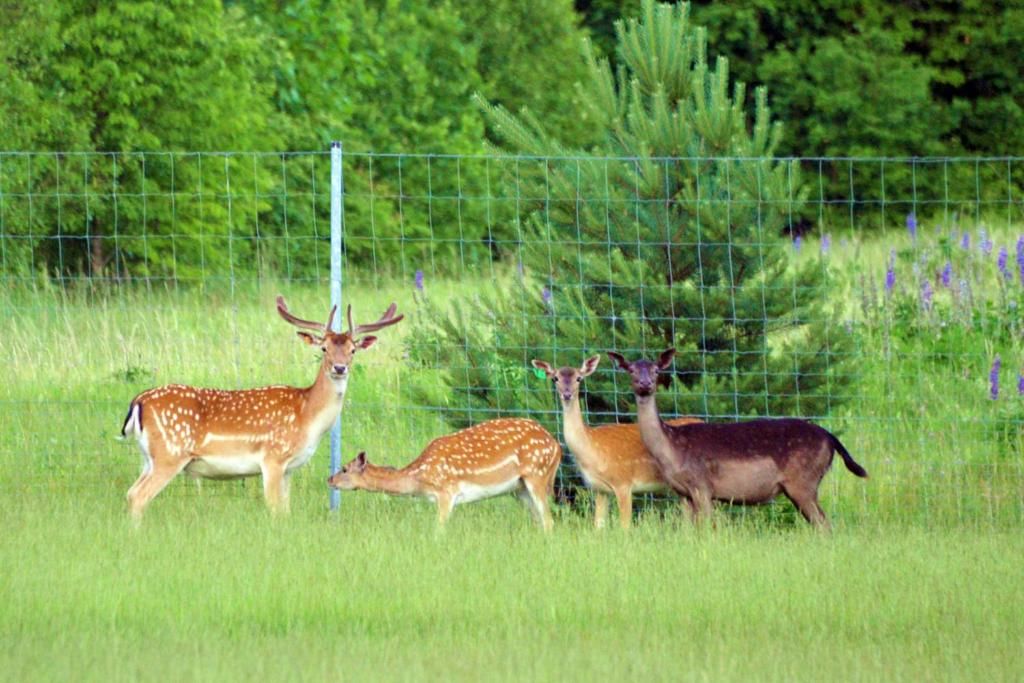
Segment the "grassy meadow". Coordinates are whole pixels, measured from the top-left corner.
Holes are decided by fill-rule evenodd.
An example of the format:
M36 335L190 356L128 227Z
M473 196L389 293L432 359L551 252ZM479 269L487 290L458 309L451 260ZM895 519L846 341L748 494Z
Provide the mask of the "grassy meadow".
M226 388L312 381L317 359L273 312L273 295L283 290L296 314L314 319L326 314L326 287L283 283L246 284L234 289L135 289L123 291L19 285L0 293L6 378L0 386L0 519L0 678L11 680L321 680L330 678L546 680L587 677L730 680L1018 680L1024 668L1024 469L1020 456L1020 336L1000 331L1014 326L1020 281L1001 282L992 256L937 245L922 253L924 238L895 235L870 243L803 244L797 258L820 258L833 272L835 313L858 339L850 386L824 424L837 433L872 478L859 481L838 463L822 484L823 505L836 527L828 537L812 533L785 500L765 509L721 509L715 531L695 532L673 505L642 505L633 532L592 530L585 502L557 508L555 532L542 535L516 500L507 497L459 508L442 533L429 503L358 493L344 494L339 514L326 511L327 443L294 479L290 517L273 519L264 511L259 481L201 483L180 477L155 499L138 531L125 519L123 495L140 471L137 447L114 440L129 401L138 390L171 381ZM375 462L403 464L447 427L439 410L408 409L401 325L381 333L378 345L357 358L344 417L345 460L364 448ZM412 281L357 282L350 287L359 318L376 317L391 300L415 316ZM931 306L913 306L920 285L948 256L972 288L970 301L936 283ZM475 284L427 279L427 291L440 301ZM1001 355L1002 392L991 399L991 363ZM883 283L891 250L896 250L896 285L888 293Z

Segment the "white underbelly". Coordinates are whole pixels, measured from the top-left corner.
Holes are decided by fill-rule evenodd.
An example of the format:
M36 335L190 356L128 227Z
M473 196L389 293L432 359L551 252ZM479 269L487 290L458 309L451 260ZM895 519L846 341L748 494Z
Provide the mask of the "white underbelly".
M632 489L634 493L649 493L670 491L670 487L666 483L658 481L660 482L645 482L635 483Z
M286 470L290 472L306 464L312 457L316 450L317 443L312 444L304 449L293 459L287 464Z
M193 460L184 470L191 475L213 479L229 479L259 475L261 471L262 456L258 453L226 456L204 456Z
M458 487L458 491L452 504L468 503L508 493L518 488L521 484L519 476L518 475L506 481L494 484L486 485L480 485L467 482L461 482Z

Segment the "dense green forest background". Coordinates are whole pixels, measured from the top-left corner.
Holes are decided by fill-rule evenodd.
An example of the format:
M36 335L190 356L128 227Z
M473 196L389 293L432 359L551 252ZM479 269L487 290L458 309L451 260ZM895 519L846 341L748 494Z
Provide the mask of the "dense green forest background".
M254 267L296 275L315 267L301 241L274 237L318 237L313 220L326 209L311 187L320 178L316 163L281 153L325 150L330 140L344 140L346 152L484 153L502 141L486 103L540 123L553 149L598 150L604 139L598 122L580 103L580 84L589 78L583 45L619 66L615 23L639 12L640 0L497 2L380 0L328 1L211 0L31 2L0 0L0 152L54 152L50 155L5 154L0 161L4 237L3 270L188 277L191 269ZM774 153L779 156L873 156L1016 155L1024 149L1024 2L887 2L756 0L741 4L697 1L689 8L692 23L705 26L709 60L727 56L732 80L747 83L745 109L752 111L758 87L766 86L772 118L783 123ZM352 237L346 244L348 259L386 269L399 252L398 235L411 246L400 255L420 260L429 240L431 259L471 244L463 259L489 259L516 236L502 204L408 201L398 207L400 196L483 197L511 171L481 163L426 163L355 156L345 166ZM893 168L887 177L890 195L940 196L942 178L911 178L907 168ZM862 196L880 181L869 173L849 180L832 167L823 182ZM252 191L244 212L210 200L228 184ZM179 152L212 151L266 152L267 156L204 161ZM999 192L1006 193L1005 169L993 169ZM72 156L68 152L105 152L106 156ZM374 241L358 237L372 226ZM264 238L237 242L238 234ZM203 241L181 239L201 232Z
M7 0L0 2L0 72L6 95L0 102L0 150L321 150L332 139L344 139L354 150L480 152L485 133L483 116L470 97L475 92L514 111L525 107L568 140L586 140L587 122L574 113L574 83L585 75L578 53L585 38L615 62L615 22L638 13L641 0L445 2L198 0L41 3ZM691 4L691 19L708 29L709 54L729 56L734 77L750 86L767 85L774 113L787 124L779 153L796 156L891 156L1020 153L1024 137L1024 4L1018 0L903 2L760 0L738 4L697 0Z

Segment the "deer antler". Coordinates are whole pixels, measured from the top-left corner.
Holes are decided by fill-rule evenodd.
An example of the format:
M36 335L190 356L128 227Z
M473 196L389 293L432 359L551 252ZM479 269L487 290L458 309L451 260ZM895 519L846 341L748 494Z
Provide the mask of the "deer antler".
M301 319L296 317L289 312L287 305L283 296L279 295L276 298L277 309L282 318L293 325L298 327L315 331L322 334L330 330L337 307L332 307L326 326L316 322Z
M397 307L397 303L392 303L377 322L372 323L362 324L353 326L351 310L351 304L347 308L347 316L350 335L354 338L357 335L378 330L385 327L398 323L404 318L404 314L396 317L395 314Z

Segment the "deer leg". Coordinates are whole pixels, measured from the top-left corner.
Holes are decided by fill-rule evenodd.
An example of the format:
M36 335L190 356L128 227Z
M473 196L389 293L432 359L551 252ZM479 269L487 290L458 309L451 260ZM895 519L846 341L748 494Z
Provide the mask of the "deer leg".
M445 525L454 507L454 497L447 493L439 493L436 499L438 510L438 521L441 526Z
M689 507L692 522L698 527L702 526L705 519L710 519L713 511L711 493L706 486L702 485L699 480L681 471L666 475L666 481L677 494L686 499Z
M182 458L178 460L163 461L151 460L152 468L149 473L140 478L128 493L129 506L130 512L135 520L139 521L147 504L166 487L166 486L189 462L189 458Z
M533 505L532 499L524 484L517 490L516 494L517 498L522 502L532 518L539 522L536 511Z
M261 470L265 502L273 514L287 512L287 505L284 480L285 476L284 466L267 457L261 462Z
M622 528L627 530L631 528L632 518L632 490L628 487L624 487L615 490L619 512L621 529Z
M608 514L609 498L607 494L601 491L594 490L594 518L595 528L600 529L604 528L607 520Z
M526 489L533 503L542 526L545 531L550 531L553 527L553 521L548 504L548 493L550 486L548 481L538 480L530 478L522 480Z
M703 487L699 486L695 488L693 499L695 507L698 514L698 526L702 527L709 522L714 528L713 507L711 492Z
M817 490L813 488L784 487L784 493L793 503L809 523L821 531L830 531L830 525L817 497Z
M291 473L285 468L281 482L281 498L282 510L286 513L290 512L290 495Z
M138 478L126 493L126 498L130 501L134 496L137 490L149 476L152 471L153 463L147 451L143 450L142 453L142 469Z

